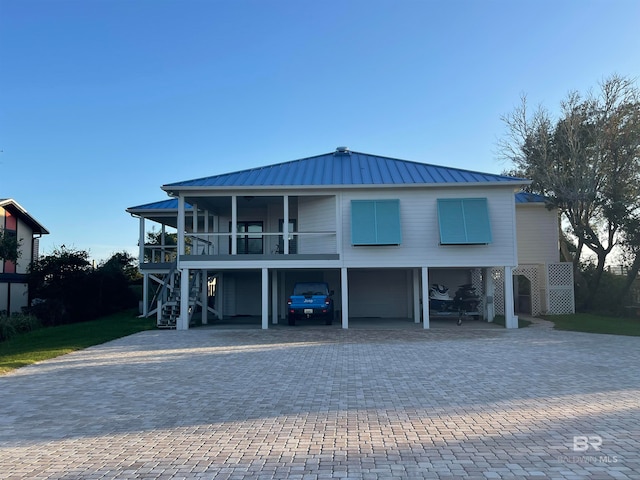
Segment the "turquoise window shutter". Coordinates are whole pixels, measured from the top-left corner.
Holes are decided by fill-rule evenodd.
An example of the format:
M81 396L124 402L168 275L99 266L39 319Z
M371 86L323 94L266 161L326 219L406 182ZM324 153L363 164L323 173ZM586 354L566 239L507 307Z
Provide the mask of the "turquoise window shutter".
M351 232L353 245L397 245L401 243L401 230L399 208L399 200L352 200L351 205Z
M372 201L359 201L353 200L351 203L351 223L352 245L368 245L375 244L376 238L375 203Z
M440 233L440 244L457 244L466 243L466 232L464 224L464 212L461 200L457 199L438 199L438 218Z
M399 245L401 242L401 234L400 215L399 200L380 200L376 202L376 220L377 244L392 245Z
M492 242L492 235L490 225L487 202L486 198L476 198L472 199L464 199L463 202L465 217L465 223L467 235L467 243L476 244L487 244Z
M487 202L486 198L466 198L464 199L438 199L437 204L441 244L457 245L472 244L486 244L491 243L492 239Z

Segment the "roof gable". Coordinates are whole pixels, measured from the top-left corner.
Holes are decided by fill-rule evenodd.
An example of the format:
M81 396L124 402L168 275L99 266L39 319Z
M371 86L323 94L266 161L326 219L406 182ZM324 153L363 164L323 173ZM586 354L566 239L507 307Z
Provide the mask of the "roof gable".
M422 163L343 150L339 150L331 153L260 167L223 174L167 184L161 188L170 191L182 189L240 187L244 188L345 186L426 185L477 184L510 184L519 185L531 183L525 179Z
M9 198L0 199L0 207L4 208L8 210L12 213L16 215L29 225L33 232L33 234L37 234L42 235L49 234L49 231L37 221L17 202L13 199Z

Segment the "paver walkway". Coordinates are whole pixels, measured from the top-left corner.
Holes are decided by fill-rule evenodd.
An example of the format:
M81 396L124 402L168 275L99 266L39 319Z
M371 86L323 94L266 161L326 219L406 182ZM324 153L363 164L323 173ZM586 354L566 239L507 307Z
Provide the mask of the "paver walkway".
M458 328L434 330L379 330L301 329L152 331L145 332L25 368L0 378L0 479L190 479L197 478L402 479L507 478L530 479L640 479L640 338L563 332L537 326L519 330L481 329L470 323Z

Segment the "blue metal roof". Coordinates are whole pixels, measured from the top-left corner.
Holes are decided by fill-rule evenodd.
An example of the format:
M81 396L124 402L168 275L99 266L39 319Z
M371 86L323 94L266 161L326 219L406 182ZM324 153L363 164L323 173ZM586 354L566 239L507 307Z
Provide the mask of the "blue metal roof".
M446 184L511 183L517 184L530 183L528 180L519 178L447 167L361 153L348 151L343 152L339 151L292 161L213 176L167 184L161 188L170 191L193 188L212 187L242 187L335 186Z
M517 192L516 195L516 204L535 203L545 203L546 200L544 196L537 194L526 192Z
M178 199L170 199L159 201L132 207L127 208L126 212L149 210L157 211L162 210L177 211L178 207ZM185 209L190 209L193 207L185 201Z

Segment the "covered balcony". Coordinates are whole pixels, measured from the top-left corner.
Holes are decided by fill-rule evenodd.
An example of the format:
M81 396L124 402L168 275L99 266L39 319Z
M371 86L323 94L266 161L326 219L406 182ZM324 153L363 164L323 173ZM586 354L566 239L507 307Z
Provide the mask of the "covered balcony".
M128 212L140 218L140 236L139 240L141 268L157 269L177 261L191 263L195 262L282 261L339 260L338 249L337 204L335 195L232 195L196 195L129 208Z

